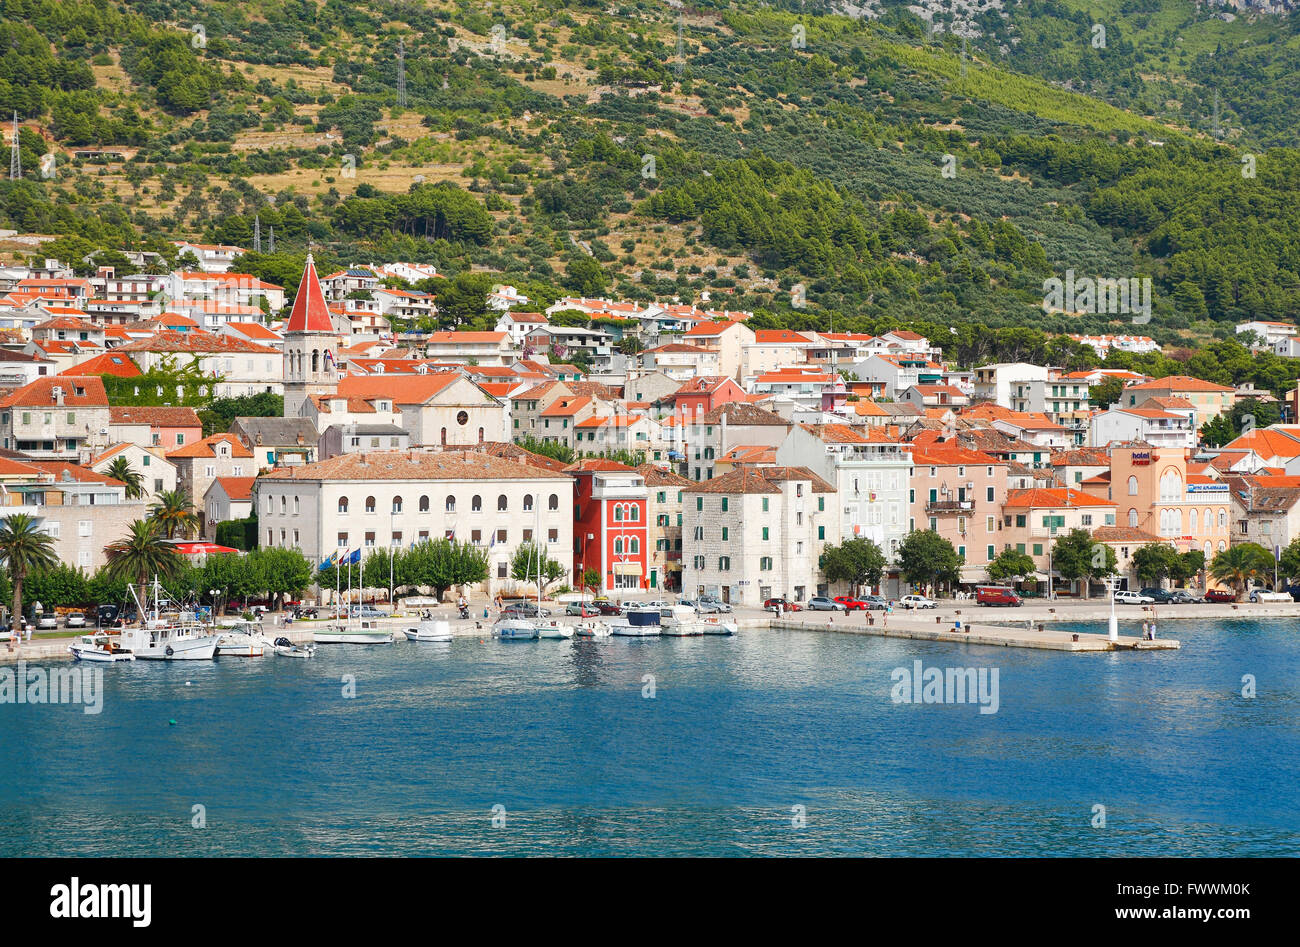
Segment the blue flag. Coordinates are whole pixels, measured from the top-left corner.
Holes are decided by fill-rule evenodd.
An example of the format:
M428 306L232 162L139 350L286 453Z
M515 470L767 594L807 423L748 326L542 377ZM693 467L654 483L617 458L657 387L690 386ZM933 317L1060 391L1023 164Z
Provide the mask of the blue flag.
M362 550L359 548L353 552L347 561L350 564L360 564L362 556Z

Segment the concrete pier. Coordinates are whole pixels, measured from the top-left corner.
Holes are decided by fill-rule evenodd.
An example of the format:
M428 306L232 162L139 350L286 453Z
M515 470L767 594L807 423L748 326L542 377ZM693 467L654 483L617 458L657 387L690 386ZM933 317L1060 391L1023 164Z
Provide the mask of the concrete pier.
M1053 629L1045 623L1041 632L1036 621L1031 628L993 625L984 623L972 625L963 619L960 632L952 619L936 622L933 612L924 613L929 619L918 616L893 614L886 622L880 612L873 612L874 623L869 625L859 613L850 618L838 612L830 619L827 612L801 613L770 622L774 630L811 631L980 645L995 647L1012 647L1071 652L1178 650L1182 645L1175 639L1161 638L1151 641L1121 634L1117 642L1111 642L1105 634L1074 632Z

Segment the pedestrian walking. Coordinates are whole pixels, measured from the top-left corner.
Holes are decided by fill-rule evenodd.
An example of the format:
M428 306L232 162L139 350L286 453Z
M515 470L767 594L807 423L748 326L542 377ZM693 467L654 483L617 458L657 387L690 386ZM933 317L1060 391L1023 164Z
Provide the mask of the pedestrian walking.
M1142 625L1142 638L1145 640L1149 640L1149 625L1145 620Z

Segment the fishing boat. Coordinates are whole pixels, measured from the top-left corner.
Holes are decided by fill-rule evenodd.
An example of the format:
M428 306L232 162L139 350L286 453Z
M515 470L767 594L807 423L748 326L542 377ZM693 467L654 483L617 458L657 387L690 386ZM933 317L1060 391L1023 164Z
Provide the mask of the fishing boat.
M605 622L594 621L581 623L575 626L574 633L577 637L586 638L599 638L610 637L612 633L610 626Z
M314 656L315 648L311 645L296 645L286 637L278 637L273 644L273 651L277 656L306 659Z
M110 663L135 660L135 655L129 650L119 647L114 637L104 633L83 636L69 645L68 649L75 660L91 662Z
M159 582L155 576L151 606L148 610L142 606L133 586L127 587L135 600L140 621L132 625L123 627L119 635L119 643L139 660L212 660L215 656L221 635L214 633L212 626L201 621L193 610L169 611L162 608L164 600Z
M611 623L611 632L613 636L628 637L638 637L661 636L661 616L658 608L629 607L624 616Z
M425 641L440 642L451 641L453 637L449 622L445 620L422 620L417 627L405 629L404 634L409 641Z
M572 638L575 632L573 627L568 625L562 625L553 621L548 623L543 623L539 622L537 626L538 637L541 639L565 639Z
M393 642L392 630L380 627L378 620L361 618L356 622L349 621L342 625L333 625L314 631L314 639L317 644L389 644Z
M221 631L217 652L217 657L263 657L265 653L265 641L260 624L249 621L239 621L229 628Z
M702 633L707 636L734 636L737 632L738 626L734 621L726 620L715 617L701 619L703 629Z

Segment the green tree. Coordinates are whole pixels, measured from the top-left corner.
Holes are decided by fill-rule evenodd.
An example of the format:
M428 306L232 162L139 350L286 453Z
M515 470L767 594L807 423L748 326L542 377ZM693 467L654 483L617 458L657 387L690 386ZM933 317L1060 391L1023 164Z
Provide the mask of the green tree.
M172 542L163 535L160 525L152 520L134 520L130 526L126 536L106 546L105 551L107 559L106 574L113 579L141 586L147 585L155 575L165 579L175 577L185 567L185 561Z
M488 550L469 543L444 538L418 542L397 559L396 566L400 571L396 580L402 586L431 588L439 601L450 587L474 584L488 579Z
M29 514L13 514L0 521L0 561L7 569L13 588L11 626L16 629L21 615L24 580L35 570L52 568L59 560L54 550L52 537Z
M298 595L312 584L312 565L299 550L281 547L267 547L254 550L245 557L254 571L261 577L262 590L273 597L275 610L279 609L285 595Z
M27 577L24 587L24 600L26 604L40 601L48 610L57 606L82 606L88 603L88 579L83 570L61 562L51 567L32 571Z
M1080 583L1081 598L1088 599L1090 579L1101 579L1114 573L1117 566L1117 556L1113 548L1103 543L1096 543L1086 529L1072 529L1069 533L1056 539L1052 549L1052 566L1067 581Z
M263 572L264 559L253 558L253 554L242 555L231 553L207 555L205 564L194 580L200 584L198 590L204 594L213 589L220 590L226 601L240 600L246 603L248 598L257 596L268 590L266 578Z
M120 481L126 485L125 494L127 498L138 498L143 495L144 481L142 474L131 467L129 459L124 456L119 456L113 460L105 471L107 476Z
M527 582L537 582L540 595L544 597L547 588L556 581L569 574L569 569L562 563L547 556L545 547L530 540L521 543L514 553L511 563L511 575L516 581Z
M822 570L829 583L848 582L853 592L858 586L867 585L873 588L878 587L888 561L878 545L869 539L852 538L837 546L825 547L822 556Z
M1292 580L1300 579L1300 538L1296 538L1282 550L1279 565L1279 570L1287 579Z
M200 526L200 519L186 490L179 488L174 490L159 493L156 502L149 508L150 520L157 525L164 538L170 540L178 538L185 539L192 533L197 533Z
M1274 558L1270 551L1255 543L1242 543L1230 547L1216 554L1211 562L1209 570L1211 577L1220 582L1232 586L1239 594L1254 580L1272 576L1274 568Z
M1033 574L1036 570L1036 565L1032 557L1013 548L1009 548L1001 551L987 567L987 573L992 581L1001 582L1011 579L1020 579Z
M1178 552L1165 543L1149 543L1133 551L1132 562L1136 576L1144 586L1157 585L1173 571L1180 568L1176 563Z
M912 585L928 591L933 587L944 585L950 586L959 580L962 560L951 543L933 530L914 530L906 535L898 550L897 561L902 578Z
M609 275L593 257L582 254L574 254L567 262L565 278L563 282L565 287L584 297L594 297L606 290L610 281Z

